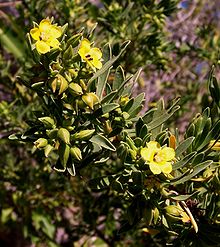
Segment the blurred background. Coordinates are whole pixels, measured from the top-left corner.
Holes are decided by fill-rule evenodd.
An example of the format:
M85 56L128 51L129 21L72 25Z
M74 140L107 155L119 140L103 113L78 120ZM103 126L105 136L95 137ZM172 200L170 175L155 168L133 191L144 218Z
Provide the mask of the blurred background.
M95 28L92 38L97 46L101 47L108 42L113 46L113 54L117 54L120 46L125 40L131 40L131 44L115 64L115 69L120 63L128 75L133 74L141 67L142 71L134 90L134 95L144 91L146 96L143 112L155 106L155 102L162 97L168 105L171 99L181 96L181 110L176 113L170 121L170 126L174 128L179 127L180 134L184 132L189 122L195 114L210 104L207 92L207 78L212 64L218 62L220 39L220 1L196 0L191 1L165 0L141 0L137 1L113 0L92 0L88 1L80 0L34 0L8 1L0 0L0 170L0 246L26 247L43 246L150 246L162 246L167 236L160 235L156 238L137 229L118 235L117 231L123 223L123 209L126 202L113 198L110 190L97 193L91 191L80 177L66 177L53 171L49 162L42 159L41 155L32 152L32 146L7 139L12 134L27 128L26 119L30 119L33 111L37 111L39 104L35 94L27 89L18 79L20 75L28 81L30 74L28 70L33 64L31 53L27 44L27 34L33 25L33 21L39 23L42 19L53 16L56 22L60 25L69 24L68 35L73 35L83 28L88 31Z

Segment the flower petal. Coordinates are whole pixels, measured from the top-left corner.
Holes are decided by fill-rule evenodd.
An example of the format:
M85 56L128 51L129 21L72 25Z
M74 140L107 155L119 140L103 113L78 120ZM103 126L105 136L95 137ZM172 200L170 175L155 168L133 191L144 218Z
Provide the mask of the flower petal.
M81 58L85 60L85 58L86 54L90 52L90 43L88 39L83 39L81 42L79 49L79 50L78 52L81 57Z
M160 165L161 171L166 174L168 174L172 172L172 164L169 162L165 163L164 165Z
M40 23L39 26L39 30L42 32L49 32L52 25L51 26L51 22L47 19L43 19Z
M168 147L164 147L163 149L162 147L161 153L163 153L163 157L164 156L166 161L169 161L175 158L175 152L173 148Z
M60 43L57 39L53 38L52 38L50 39L46 42L48 45L49 45L54 48L58 48Z
M50 51L50 47L46 42L42 41L37 41L36 44L36 48L39 53L44 54Z
M36 40L40 40L40 33L41 35L39 28L34 28L30 30L30 34L33 39Z
M101 69L102 68L102 64L101 61L97 60L99 59L94 59L92 62L93 66L98 69Z
M152 162L154 158L155 152L156 154L155 149L145 148L147 147L143 148L140 150L141 157L146 161L150 161Z
M155 164L151 164L153 163L149 164L149 167L152 173L155 174L160 174L161 172L161 166L159 166Z
M159 149L160 148L160 144L158 142L154 141L151 141L147 143L147 147L151 149Z
M53 25L51 25L50 28L50 32L51 38L57 39L58 38L61 36L62 32L60 27Z
M90 52L89 53L91 56L92 57L95 59L100 60L102 57L102 53L100 49L98 48L94 48L90 49Z

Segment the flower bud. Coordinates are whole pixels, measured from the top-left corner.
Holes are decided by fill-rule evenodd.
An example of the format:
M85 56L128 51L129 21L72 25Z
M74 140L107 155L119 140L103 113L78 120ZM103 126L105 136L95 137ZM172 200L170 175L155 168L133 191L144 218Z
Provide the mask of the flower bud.
M66 167L67 162L69 158L70 150L70 148L67 144L61 143L58 150L59 156L61 163L63 166L64 167Z
M37 119L45 125L45 127L51 128L55 128L56 127L54 119L50 117L42 117Z
M68 70L69 72L73 77L74 78L76 78L78 75L78 71L75 69L70 69Z
M64 128L60 128L58 131L57 135L64 143L69 144L70 144L70 134L68 130Z
M74 55L73 49L71 45L65 50L65 51L63 55L63 59L66 60L67 60L71 59Z
M54 94L56 90L59 89L59 91L58 95L62 94L68 87L68 83L67 81L62 75L58 74L55 78L53 78L50 84L50 85L52 89L52 90Z
M78 161L82 160L82 156L81 151L78 147L72 147L70 150L71 156L77 160L80 160Z
M81 79L79 83L83 90L86 91L87 87L84 81Z
M49 143L44 149L45 158L46 157L48 157L50 152L54 149L53 146L52 147Z
M51 139L55 139L57 136L58 129L50 129L46 130L46 132L47 136Z
M122 96L120 99L120 104L121 106L125 106L128 102L129 101L129 97L125 96Z
M48 143L47 139L43 138L40 138L34 142L34 145L39 149L44 148Z
M68 88L70 93L74 96L81 95L83 94L83 91L81 86L76 83L70 83Z
M57 76L58 78L59 91L58 95L62 94L68 87L68 82L67 81L63 76L59 75Z
M83 102L87 105L88 105L90 109L93 109L94 105L99 102L99 100L98 96L94 93L87 93L83 95L82 98Z
M173 221L177 221L181 220L181 215L184 211L179 207L174 205L169 205L171 206L167 206L165 207L166 213L166 214L169 218L169 219Z
M96 130L84 130L80 131L76 133L72 136L74 138L72 139L79 140L77 139L82 140L86 140L90 138L93 134L95 131Z

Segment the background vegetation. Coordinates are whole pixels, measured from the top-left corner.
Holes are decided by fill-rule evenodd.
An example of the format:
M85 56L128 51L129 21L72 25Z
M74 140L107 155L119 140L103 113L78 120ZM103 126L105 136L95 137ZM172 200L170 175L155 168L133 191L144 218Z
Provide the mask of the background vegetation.
M1 169L0 182L0 246L164 246L164 243L181 246L218 246L220 238L219 232L220 212L219 187L219 151L209 149L208 145L210 140L219 138L219 122L218 49L220 41L219 30L219 1L198 0L193 1L159 0L120 1L114 0L86 1L82 0L74 1L66 0L34 1L7 1L0 3L0 116L0 165ZM117 56L121 50L121 44L128 40L132 41L109 70L108 83L111 87L116 73L124 74L124 78L131 76L132 92L128 99L136 99L140 93L145 92L145 100L139 100L144 105L139 114L145 120L141 125L151 126L153 121L158 122L158 117L164 114L168 117L159 124L160 130L145 133L153 133L161 145L170 143L170 136L175 135L177 145L189 140L182 147L176 169L181 169L174 176L174 180L169 186L165 184L163 191L157 188L157 183L167 183L164 178L147 175L147 179L140 183L141 177L145 172L138 165L138 171L123 164L133 164L130 153L124 161L119 149L118 156L104 152L111 159L100 165L80 167L77 171L77 176L54 171L50 159L45 158L42 151L33 150L33 143L36 139L25 141L12 140L8 137L14 134L30 136L30 127L36 125L36 112L43 112L39 92L29 86L25 82L35 83L41 81L40 74L45 68L38 68L39 63L28 45L27 34L33 26L33 21L39 23L42 19L53 16L56 23L61 26L68 22L67 36L70 37L84 30L85 35L104 51L105 44L110 43L113 56ZM185 202L193 215L199 229L197 234L191 224L177 223L163 217L167 200ZM98 183L96 178L106 178L103 188L97 188ZM118 125L114 125L116 113L112 112L110 120L118 132ZM194 168L197 164L199 172L192 176L188 169ZM132 129L126 118L121 129ZM112 183L108 177L113 175L121 176ZM155 208L159 208L160 216L157 224ZM139 137L144 139L144 135L137 132L131 138ZM124 111L130 114L130 108L121 106ZM144 117L147 112L151 112L148 121ZM126 136L121 134L122 141L127 142ZM175 198L175 193L170 191L178 192L181 198ZM120 145L117 139L114 143L118 149ZM187 178L185 182L178 182L182 177ZM131 123L137 126L137 119ZM133 197L127 197L127 190ZM210 160L215 163L208 167ZM164 99L166 108L160 99ZM145 192L145 198L141 197ZM139 185L141 189L134 186Z

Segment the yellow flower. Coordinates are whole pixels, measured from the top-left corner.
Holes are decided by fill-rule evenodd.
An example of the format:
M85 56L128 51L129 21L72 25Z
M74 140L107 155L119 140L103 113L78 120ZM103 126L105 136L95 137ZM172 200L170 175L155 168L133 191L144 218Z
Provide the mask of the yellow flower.
M216 151L220 151L220 141L215 142L217 141L215 140L211 140L209 144L209 147L211 147L211 149Z
M58 48L60 43L58 40L62 33L61 28L55 25L52 25L49 19L44 19L40 22L39 27L36 27L30 30L30 33L33 39L37 41L36 42L35 45L38 52L42 54L44 54L50 51L51 47L54 48Z
M102 64L100 60L102 57L102 53L100 49L95 47L93 48L91 48L91 44L90 44L89 40L84 38L81 42L78 52L81 57L83 61L87 62L89 66L95 70L96 68L99 69L102 67Z
M151 142L147 143L147 147L142 148L140 152L140 153L142 157L146 162L148 165L149 163L149 167L153 174L159 174L162 172L166 174L167 174L171 173L172 169L172 161L175 157L175 152L173 148L167 147L163 147L161 148L158 142L154 141L149 141Z

